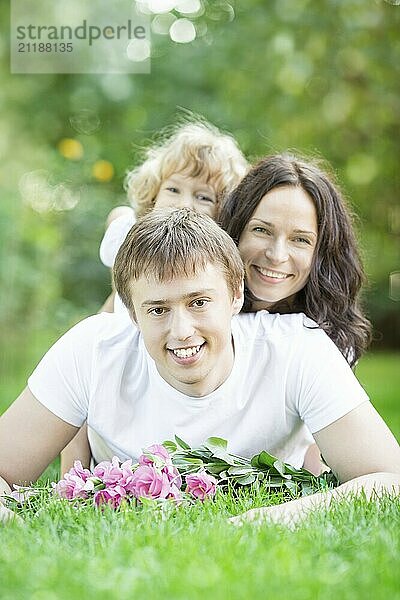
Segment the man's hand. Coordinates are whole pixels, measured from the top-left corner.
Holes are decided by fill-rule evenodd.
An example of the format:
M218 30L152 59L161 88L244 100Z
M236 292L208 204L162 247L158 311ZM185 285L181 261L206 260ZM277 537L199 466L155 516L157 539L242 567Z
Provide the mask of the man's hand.
M240 526L245 522L252 522L256 524L265 523L274 523L284 525L289 527L293 526L306 517L309 511L315 506L328 506L330 499L329 493L318 493L311 496L268 507L252 509L238 516L230 518L229 521L235 525Z
M0 523L3 523L15 521L19 523L23 523L23 521L21 517L9 509L2 503L1 498L0 501Z
M267 522L280 524L288 526L293 526L305 518L312 510L320 508L328 508L332 500L352 497L362 493L367 500L380 498L384 495L395 497L400 496L400 473L373 473L356 478L347 482L332 490L317 493L284 503L268 507L253 509L228 520L233 524L241 526L245 521L257 523Z

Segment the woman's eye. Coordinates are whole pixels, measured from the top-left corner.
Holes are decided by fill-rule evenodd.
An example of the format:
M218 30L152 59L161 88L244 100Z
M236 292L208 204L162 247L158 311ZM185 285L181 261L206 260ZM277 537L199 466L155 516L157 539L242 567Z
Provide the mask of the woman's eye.
M165 310L164 308L160 307L156 307L154 308L149 310L148 313L156 316L160 316L164 314Z
M255 226L253 229L254 232L267 234L268 236L271 233L270 230L267 229L261 226Z
M311 243L309 239L302 237L298 237L294 238L294 240L296 243L307 244L307 245L311 245Z
M173 193L179 193L179 189L173 186L170 186L165 189Z

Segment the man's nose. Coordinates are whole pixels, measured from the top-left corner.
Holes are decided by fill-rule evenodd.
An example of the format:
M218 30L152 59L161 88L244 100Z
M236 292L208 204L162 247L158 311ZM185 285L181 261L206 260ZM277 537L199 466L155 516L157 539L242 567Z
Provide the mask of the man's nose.
M173 339L183 341L192 337L195 333L195 329L192 318L187 310L176 310L171 314L170 321L170 334Z

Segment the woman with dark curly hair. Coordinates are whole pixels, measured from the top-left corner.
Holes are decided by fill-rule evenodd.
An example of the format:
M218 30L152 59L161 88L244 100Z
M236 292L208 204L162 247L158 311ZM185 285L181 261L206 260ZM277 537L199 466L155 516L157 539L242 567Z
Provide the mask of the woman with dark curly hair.
M353 367L368 345L371 335L370 322L365 318L359 304L359 297L364 275L350 214L341 192L328 175L315 162L302 160L291 154L266 156L253 167L227 199L220 216L220 224L231 236L238 246L245 266L246 278L246 297L245 310L252 311L263 309L278 313L303 312L312 319L326 332Z
M363 314L359 304L359 297L364 275L350 214L341 192L328 175L314 162L302 160L291 154L267 156L253 167L229 197L223 207L219 222L236 242L245 266L246 289L244 310L250 312L264 309L276 313L302 312L315 321L328 335L353 367L370 342L372 326ZM317 474L323 469L318 448L310 436L310 446L305 456L304 467Z

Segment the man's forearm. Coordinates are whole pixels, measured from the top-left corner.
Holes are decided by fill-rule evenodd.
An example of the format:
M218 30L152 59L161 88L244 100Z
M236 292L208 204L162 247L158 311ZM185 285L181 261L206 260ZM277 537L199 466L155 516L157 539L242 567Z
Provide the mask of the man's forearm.
M291 524L300 520L313 510L320 508L328 508L333 500L340 500L355 494L363 493L367 499L372 499L383 494L387 494L395 496L400 495L400 474L390 473L373 473L356 478L342 484L335 489L317 493L294 500L282 504L251 510L230 520L237 524L244 520L253 521L268 521L285 524Z

